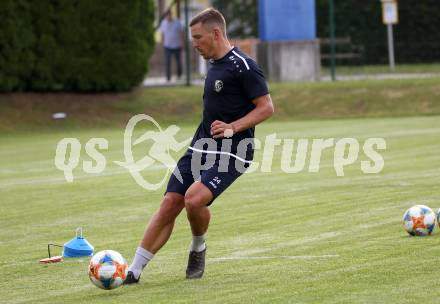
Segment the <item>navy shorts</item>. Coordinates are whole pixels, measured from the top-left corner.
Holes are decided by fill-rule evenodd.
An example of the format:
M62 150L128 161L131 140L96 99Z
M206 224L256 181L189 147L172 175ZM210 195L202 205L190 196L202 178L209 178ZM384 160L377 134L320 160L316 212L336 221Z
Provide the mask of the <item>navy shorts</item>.
M230 157L226 160L218 155L208 155L197 152L187 153L178 161L176 168L179 172L183 182L180 182L176 175L176 169L172 174L167 185L166 192L175 192L184 195L188 189L194 182L199 181L209 189L213 195L213 199L207 204L209 205L240 176L244 173L243 167L247 168L249 165L241 163L242 166L238 171L236 167L236 162L241 162L233 157ZM193 171L191 167L192 160L194 156L198 159L194 162L198 165L193 165ZM207 162L207 157L210 158Z

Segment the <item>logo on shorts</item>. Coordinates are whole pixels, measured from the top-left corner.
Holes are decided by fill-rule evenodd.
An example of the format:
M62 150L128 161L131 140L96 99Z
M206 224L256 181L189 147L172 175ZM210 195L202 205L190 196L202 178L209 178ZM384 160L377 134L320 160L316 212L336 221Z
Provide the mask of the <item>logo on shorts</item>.
M223 86L223 82L220 80L216 80L215 83L215 91L218 93L222 90Z
M221 183L221 181L217 176L213 178L212 181L209 182L214 189L217 189L217 185Z

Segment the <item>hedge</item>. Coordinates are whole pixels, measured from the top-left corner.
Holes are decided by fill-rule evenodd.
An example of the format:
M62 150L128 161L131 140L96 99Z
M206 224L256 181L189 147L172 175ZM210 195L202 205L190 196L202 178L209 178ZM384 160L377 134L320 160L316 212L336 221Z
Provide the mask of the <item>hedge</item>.
M1 0L0 5L0 91L79 91L83 92L124 91L134 87L142 81L148 70L148 60L154 48L154 0L132 0L128 1L112 0L41 0L37 1L27 0Z
M350 37L352 45L338 45L336 51L340 53L356 52L361 54L361 58L355 61L351 59L345 63L350 64L356 63L365 64L384 64L388 62L387 36L386 26L382 23L381 4L380 0L334 0L335 6L336 36L340 38ZM440 62L440 0L398 0L399 23L393 27L394 32L396 63L425 63ZM258 37L258 20L257 16L258 0L211 0L214 6L221 10L227 18L229 35L234 38ZM329 0L316 0L317 32L318 38L329 38ZM328 53L329 49L323 46L323 53Z
M438 0L400 0L398 3L399 23L393 26L396 63L421 63L440 62L440 4ZM368 64L383 64L388 62L387 33L386 26L382 23L381 2L377 0L366 1L352 0L336 1L335 8L336 37L350 37L354 46L364 50L361 63ZM328 12L329 0L316 0L318 37L329 37Z

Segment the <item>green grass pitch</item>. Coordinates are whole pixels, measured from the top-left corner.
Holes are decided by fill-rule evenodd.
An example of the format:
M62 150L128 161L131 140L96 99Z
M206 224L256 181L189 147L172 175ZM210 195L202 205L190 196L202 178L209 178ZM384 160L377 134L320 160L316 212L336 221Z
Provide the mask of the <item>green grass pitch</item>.
M360 149L359 160L345 168L345 177L337 177L333 165L333 149L324 150L319 173L286 174L280 170L280 148L276 149L272 172L264 173L259 171L243 176L220 197L211 208L213 215L208 235L207 269L202 280L186 281L184 276L191 233L184 212L178 218L172 237L143 273L140 284L105 292L92 285L86 273L89 258L69 259L60 264L41 265L37 262L47 255L46 247L49 242L63 243L73 238L76 227L83 227L85 237L95 246L95 250L112 249L119 251L130 263L147 221L158 207L164 188L154 191L146 191L137 185L127 171L115 165L113 161L123 160L123 129L32 132L0 136L0 274L0 303L234 303L438 303L440 292L438 263L440 255L440 232L438 226L430 237L410 237L403 229L401 220L405 210L415 204L425 204L436 210L440 205L440 116L423 117L360 119L288 122L267 122L257 128L257 135L262 141L268 134L277 133L278 138L331 138L354 137L362 144L368 137L384 137L388 149L379 152L384 157L385 167L379 174L363 174L359 161L367 159ZM101 175L83 173L81 166L74 170L74 183L66 183L62 172L54 167L55 144L63 137L78 137L83 145L92 137L103 137L109 139L109 149L103 153L107 160L107 167ZM166 171L159 169L144 173L147 178L158 181ZM187 126L177 135L181 140L192 135L194 127ZM262 151L257 151L255 161L261 161ZM81 160L90 160L82 149Z

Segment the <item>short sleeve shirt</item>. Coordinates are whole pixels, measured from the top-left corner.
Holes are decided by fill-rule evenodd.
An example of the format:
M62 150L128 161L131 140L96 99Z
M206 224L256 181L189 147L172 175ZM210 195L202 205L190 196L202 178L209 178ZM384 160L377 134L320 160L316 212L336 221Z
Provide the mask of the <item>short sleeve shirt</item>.
M203 103L203 118L194 136L191 146L200 138L212 138L210 133L211 125L216 119L226 123L230 123L243 117L253 110L255 106L252 101L257 98L268 94L268 88L263 74L256 62L234 46L223 58L216 60L211 60L204 86ZM232 137L232 144L230 148L232 154L237 154L237 147L243 139L253 142L255 129L254 127L235 133ZM247 146L245 159L249 161L253 159L253 144ZM222 139L217 139L217 151L222 151L221 143Z
M164 39L163 43L164 47L173 49L180 48L182 47L181 43L182 43L181 37L182 33L182 26L179 20L175 19L174 19L170 21L166 19L164 19L161 23L160 27L160 31L163 33Z

